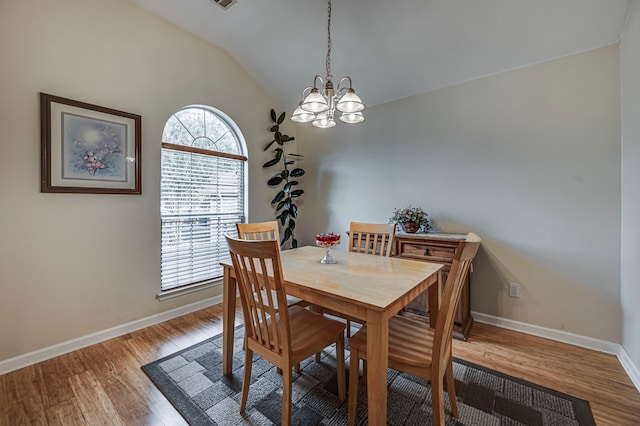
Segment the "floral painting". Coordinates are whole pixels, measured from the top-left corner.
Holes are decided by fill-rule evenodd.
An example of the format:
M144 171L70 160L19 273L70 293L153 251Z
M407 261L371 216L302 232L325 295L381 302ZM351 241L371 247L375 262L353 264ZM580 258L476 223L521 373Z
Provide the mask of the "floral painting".
M142 117L136 114L44 93L40 93L41 125L41 192L50 193L127 194L141 194L141 173Z
M126 159L127 145L127 132L126 125L72 114L63 113L62 136L63 140L63 156L62 179L86 179L110 181L127 181Z

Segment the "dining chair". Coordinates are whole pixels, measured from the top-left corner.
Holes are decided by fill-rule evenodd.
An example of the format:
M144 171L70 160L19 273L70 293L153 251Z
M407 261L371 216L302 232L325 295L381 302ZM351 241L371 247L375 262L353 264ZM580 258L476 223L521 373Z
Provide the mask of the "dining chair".
M237 232L240 239L249 240L274 240L279 241L279 230L277 221L267 221L269 222L245 223L237 223L236 226Z
M391 256L396 228L396 224L385 224L354 222L350 222L349 235L349 251L353 252L370 254L382 256ZM350 329L351 322L359 322L360 320L347 316L341 313L323 308L322 312L345 319L347 324L346 333L349 338L351 334Z
M454 317L464 283L465 276L469 270L473 259L479 247L481 240L477 234L469 233L456 254L446 281L442 301L440 305L434 329L426 323L406 317L397 315L389 319L388 364L390 368L418 376L431 381L433 424L438 426L445 425L444 400L444 388L443 384L445 380L453 416L458 417L453 371L452 350L452 337ZM359 360L363 359L363 382L366 378L367 342L367 328L365 324L349 341L351 358L349 384L348 422L350 426L355 424L359 367Z
M371 254L385 256L391 256L396 228L396 224L383 224L354 222L350 222L349 237L349 251L354 252Z
M244 223L236 223L236 227L237 233L240 239L249 240L257 240L261 241L268 240L274 240L279 241L279 227L277 221L268 221L264 222ZM309 304L301 299L290 295L286 295L287 305L288 306L298 305L304 307L309 306ZM296 363L295 368L296 373L300 371L300 365ZM315 361L320 362L320 358L318 356ZM282 371L278 368L279 374ZM246 347L246 342L244 348Z
M278 240L253 241L236 239L226 236L240 294L245 325L245 361L240 408L242 414L245 410L250 386L253 357L255 353L282 370L282 425L289 425L291 417L292 375L292 367L314 354L335 343L337 372L338 394L340 401L345 401L344 324L298 306L293 306L280 310L277 306L286 306L286 296ZM272 290L264 292L264 288Z
M279 241L279 230L277 221L270 221L266 222L246 223L236 223L236 229L240 239L249 240L274 240ZM298 298L288 295L287 296L287 304L290 306L297 304L301 306L308 306L308 303Z

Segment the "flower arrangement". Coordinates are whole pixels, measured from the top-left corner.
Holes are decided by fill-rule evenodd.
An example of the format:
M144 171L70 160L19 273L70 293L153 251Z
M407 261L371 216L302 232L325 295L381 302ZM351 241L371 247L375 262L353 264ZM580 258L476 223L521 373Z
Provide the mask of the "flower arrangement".
M402 209L394 209L392 217L389 219L389 223L395 223L400 226L401 226L404 231L413 233L421 230L427 233L431 228L431 227L428 215L422 208L409 206Z

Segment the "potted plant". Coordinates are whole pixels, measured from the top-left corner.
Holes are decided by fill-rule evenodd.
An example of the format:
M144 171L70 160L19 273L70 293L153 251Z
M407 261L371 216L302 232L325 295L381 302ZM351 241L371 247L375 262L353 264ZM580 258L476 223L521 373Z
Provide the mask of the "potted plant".
M263 150L267 151L276 143L276 147L273 151L273 158L262 165L264 169L278 165L280 171L268 179L267 185L273 188L280 188L276 195L271 202L277 213L276 218L284 230L280 245L284 246L287 241L291 239L291 247L295 248L299 245L294 233L296 224L295 220L298 215L298 208L294 200L305 192L301 189L293 189L300 183L297 179L305 174L305 170L294 165L298 159L302 158L302 155L285 152L285 143L293 141L294 137L281 133L280 126L285 118L285 111L278 116L272 108L270 112L273 124L270 130L273 134L273 138Z
M389 223L394 223L400 226L406 233L414 233L420 231L427 232L431 229L430 222L428 215L422 208L409 206L402 209L394 209L392 217L389 219Z

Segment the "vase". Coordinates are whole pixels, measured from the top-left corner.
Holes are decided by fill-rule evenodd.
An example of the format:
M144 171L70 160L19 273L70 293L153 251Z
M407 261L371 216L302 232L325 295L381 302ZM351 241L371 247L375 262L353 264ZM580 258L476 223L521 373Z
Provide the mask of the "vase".
M420 226L420 224L416 222L403 222L401 225L402 229L407 233L415 233L419 230Z
M341 242L339 240L327 241L322 241L316 240L316 245L325 249L325 253L324 257L320 261L320 263L325 264L334 264L338 262L331 256L331 248Z

